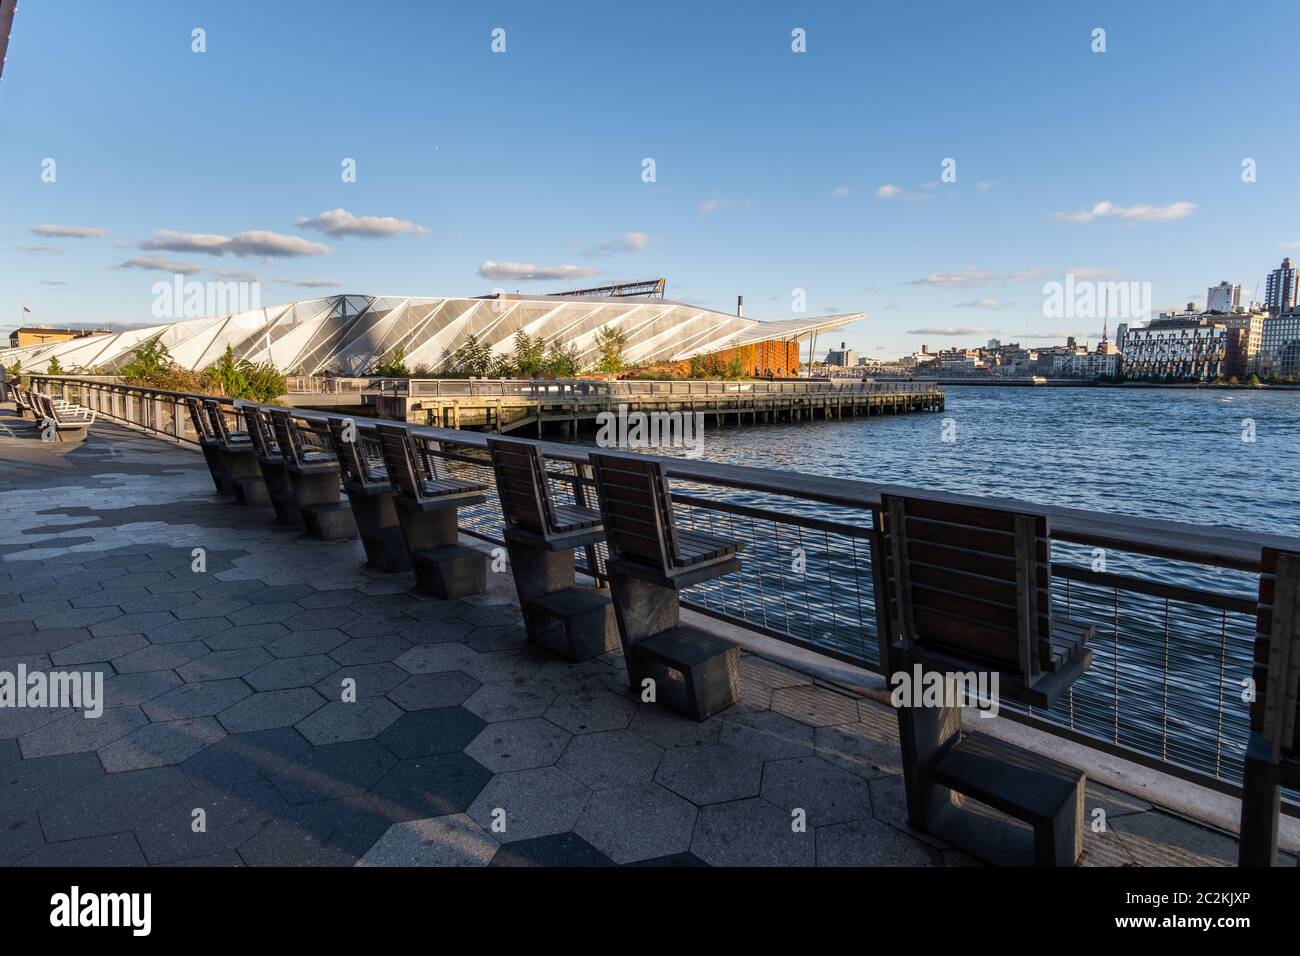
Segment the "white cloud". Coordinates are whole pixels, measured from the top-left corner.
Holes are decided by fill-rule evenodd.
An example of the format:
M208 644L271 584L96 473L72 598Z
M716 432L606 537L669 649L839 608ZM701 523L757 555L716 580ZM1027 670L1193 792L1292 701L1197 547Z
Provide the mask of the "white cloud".
M1280 246L1287 249L1300 248L1300 240L1293 241L1280 243Z
M602 257L625 252L636 252L644 250L650 243L650 237L644 233L634 232L629 232L615 239L602 242L587 250L584 254L590 257Z
M888 183L879 187L875 194L877 198L887 200L900 198L906 202L929 202L934 197L928 192L918 192L893 184ZM923 190L928 190L939 184L936 183L926 183L921 185Z
M60 255L64 253L63 249L55 246L43 245L20 245L15 248L21 251L38 254L45 254Z
M982 298L977 300L973 300L957 303L956 308L974 308L992 310L1001 309L1010 307L1013 303L995 298Z
M1103 218L1113 218L1130 222L1169 221L1185 218L1193 214L1197 208L1197 204L1189 202L1176 202L1163 206L1139 205L1124 207L1107 200L1097 203L1089 209L1073 211L1059 211L1052 214L1052 218L1059 221L1084 223Z
M836 197L848 197L851 193L851 188L847 185L841 185L832 190L832 195Z
M189 263L158 257L147 256L132 258L111 268L118 269L135 269L164 272L173 274L192 275L205 271L203 267Z
M980 191L988 191L992 188L993 184L991 181L985 180L977 181L976 189Z
M325 279L299 279L277 278L272 281L277 283L296 286L306 288L336 288L341 287L341 283L335 280Z
M42 280L40 284L56 288L70 288L70 283L62 280Z
M421 235L430 233L427 228L412 222L392 217L356 216L341 208L321 212L318 216L295 219L293 224L299 227L319 231L335 237L352 236L364 238L383 238L406 234Z
M1041 270L1036 268L1010 272L991 272L968 267L962 271L945 273L932 273L923 277L907 281L907 285L925 285L952 288L971 288L997 283L1005 285L1033 280L1041 274Z
M541 266L533 264L487 260L479 268L478 273L482 278L505 280L546 280L586 278L600 274L598 269L573 265Z
M984 335L998 332L998 330L980 327L923 327L923 328L908 330L907 334L934 336L949 336L954 337Z
M699 209L700 213L707 215L722 209L731 207L736 204L734 200L726 199L714 195L700 204Z
M885 184L878 188L876 192L877 198L886 199L894 198L907 192L903 188L893 184Z
M98 227L76 226L62 226L45 224L31 227L30 231L37 235L56 238L78 238L101 237L106 235L107 230Z
M221 256L227 253L242 257L280 258L329 254L329 247L297 237L260 230L247 231L234 235L180 233L166 229L156 231L152 239L144 240L137 244L139 248L152 251L187 252Z

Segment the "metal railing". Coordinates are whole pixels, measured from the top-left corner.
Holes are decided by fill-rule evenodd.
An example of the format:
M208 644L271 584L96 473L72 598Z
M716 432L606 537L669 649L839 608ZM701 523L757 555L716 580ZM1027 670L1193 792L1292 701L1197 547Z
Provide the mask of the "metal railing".
M972 500L1048 512L1054 548L1052 601L1058 613L1095 626L1093 667L1048 711L1002 703L1004 716L1224 792L1238 794L1250 718L1243 687L1251 675L1260 548L1300 549L1296 538L988 499ZM744 542L741 571L685 590L684 605L804 648L878 672L882 671L870 535L883 491L906 493L909 489L842 479L676 458L662 458L673 484L674 519L682 528L702 530ZM194 441L178 405L181 394L73 379L33 376L34 387L95 408L101 417L184 441ZM484 434L407 425L427 452L443 456L452 474L489 485L486 503L460 510L462 531L500 544L503 525ZM558 501L571 502L592 494L586 449L541 441ZM293 413L324 441L326 415L297 408ZM598 577L602 574L605 549L601 544L578 562ZM361 442L375 442L374 420L357 419ZM1287 812L1300 815L1293 793L1286 796Z
M691 380L624 380L608 381L581 379L564 380L488 379L411 379L406 389L408 396L426 398L478 396L570 399L657 396L788 395L829 394L926 393L939 391L935 384L822 380L734 381Z

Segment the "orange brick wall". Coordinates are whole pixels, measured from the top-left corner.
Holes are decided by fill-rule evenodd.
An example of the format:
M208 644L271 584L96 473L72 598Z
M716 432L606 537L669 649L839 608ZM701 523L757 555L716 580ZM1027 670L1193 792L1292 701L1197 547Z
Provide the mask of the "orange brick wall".
M743 375L747 377L756 375L766 377L769 369L776 377L793 377L797 375L800 365L800 343L775 340L765 340L759 342L711 353L705 358L713 358L720 369L725 370L734 357L739 357ZM684 375L689 374L691 366L689 361L659 366L666 370L670 369Z

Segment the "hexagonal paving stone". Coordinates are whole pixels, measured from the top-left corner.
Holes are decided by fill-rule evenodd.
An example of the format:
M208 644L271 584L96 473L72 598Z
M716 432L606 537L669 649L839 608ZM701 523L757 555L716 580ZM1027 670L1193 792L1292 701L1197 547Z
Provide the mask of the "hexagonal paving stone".
M545 713L547 719L575 734L622 729L627 727L638 708L638 704L602 686L594 687L588 684L567 692L561 692Z
M362 596L359 591L349 588L318 590L312 587L312 592L296 600L304 609L315 609L337 607L349 607Z
M127 634L142 633L152 628L167 624L175 619L170 611L157 611L126 615L120 614L90 626L91 633L96 637L109 637ZM36 622L38 628L45 626L77 626L81 623L70 620L66 623L52 624L43 624L40 618ZM105 612L110 609L98 609ZM67 612L70 614L83 612Z
M37 630L76 627L89 627L93 636L104 637L141 632L144 627L137 627L138 617L127 619L117 607L107 607L75 608L60 610L32 618ZM117 622L126 620L125 626L117 626Z
M256 866L351 866L387 831L391 821L371 805L354 799L333 798L297 805L276 816L239 847L238 854L245 863Z
M648 782L652 779L664 753L662 748L630 730L616 730L581 735L572 739L559 761L559 767L592 789L597 790Z
M948 848L948 844L937 838L913 829L907 821L907 809L903 777L891 775L870 779L866 781L870 791L873 818L887 824L904 833L932 847L942 850Z
M721 745L705 745L697 747L674 748L666 751L654 778L659 783L698 805L737 800L758 795L761 788L763 761L754 755Z
M331 651L329 655L341 665L355 665L394 660L411 647L410 643L395 636L352 639Z
M186 719L217 714L249 696L252 692L243 681L235 679L184 684L143 705L144 713L153 721Z
M300 756L312 746L291 726L247 733L228 735L182 763L181 767L191 779L200 784L228 785L262 777L271 777Z
M521 685L501 684L485 684L466 700L463 706L490 723L500 721L542 716L557 697L554 691L540 684L526 683Z
M586 805L574 831L607 855L618 865L685 852L690 848L697 812L694 805L652 782L597 791Z
M481 686L479 681L460 671L449 671L410 676L396 687L387 692L387 696L405 710L419 710L460 705Z
M100 749L99 755L106 771L114 773L180 763L225 736L226 732L216 720L210 717L201 717L196 719L176 720L149 724Z
M346 607L331 607L300 610L292 616L284 619L283 623L292 631L316 631L325 629L338 628L347 623L358 619L358 615Z
M923 866L942 865L943 859L936 850L888 825L872 819L866 819L828 826L819 826L816 831L816 856L818 866L872 867Z
M585 840L573 833L569 832L527 840L517 841L500 847L490 863L491 867L613 867L613 861Z
M245 733L253 731L294 725L325 704L324 700L315 690L307 687L254 693L217 716L229 733Z
M203 639L229 629L231 625L223 618L198 618L187 620L174 620L148 630L146 634L152 644L184 642Z
M204 643L197 641L149 646L114 659L112 663L118 673L128 673L144 671L173 670L195 659L208 653L208 648Z
M460 706L409 712L400 717L378 736L379 742L394 754L403 759L435 754L461 752L486 726L483 720Z
M143 826L137 828L136 835L148 861L154 865L209 858L235 850L287 809L288 805L268 781L257 780L235 784L201 787L167 808ZM200 832L193 831L195 809L202 809L205 828Z
M285 799L294 804L330 799L364 802L363 794L400 761L374 740L359 740L331 745L310 747L292 762L280 768L270 777Z
M272 655L278 658L284 658L314 655L323 655L349 640L341 630L330 628L318 630L293 632L285 634L276 640L265 645L265 649Z
M871 817L872 810L869 787L858 777L814 756L767 762L764 769L761 796L788 811L804 809L809 826L825 826Z
M284 689L294 687L307 687L316 684L319 680L337 669L337 663L329 657L324 655L307 656L279 659L267 663L246 675L243 679L256 690L260 691Z
M336 701L327 704L296 724L296 729L314 745L332 744L375 737L405 713L390 701L382 697L372 697L349 702Z
M443 643L439 644L415 646L401 654L394 662L405 670L412 674L422 674L462 670L468 665L476 665L479 653L460 643Z
M464 641L474 629L468 623L455 619L429 619L408 623L401 628L400 635L412 644L431 644Z
M712 866L812 866L816 859L816 831L794 832L789 814L761 798L752 798L702 808L699 812L690 851Z
M467 811L473 819L504 843L550 835L572 830L591 795L591 790L553 766L495 775ZM505 828L503 833L493 830L493 819L502 819ZM505 816L496 815L500 810Z
M467 642L470 647L481 652L491 652L515 648L527 640L527 632L520 622L510 624L475 628Z
M201 594L200 600L182 607L178 607L174 613L176 617L183 620L210 617L218 617L223 618L232 613L236 613L251 606L248 601L232 597L208 597Z
M357 863L361 866L473 867L487 865L493 858L501 844L466 814L460 813L433 818L411 820L393 825Z
M261 624L234 626L205 638L204 643L213 651L223 651L259 647L266 647L274 654L270 647L289 633L283 624L273 622Z
M128 867L143 866L146 862L132 833L125 832L108 835L69 840L43 846L15 861L15 866L52 868L85 867Z
M357 665L340 668L323 678L314 685L318 692L330 700L341 700L345 689L344 680L348 681L347 689L358 699L386 695L411 677L406 672L389 661L371 664Z
M464 752L495 773L554 765L571 738L570 734L546 720L537 718L491 723L465 748Z
M826 726L857 722L859 717L856 699L816 685L807 685L775 689L772 696L772 710L813 726Z
M243 595L252 605L299 602L305 597L309 597L318 593L308 584L291 584L285 585L269 586Z
M54 666L64 667L108 661L132 652L149 646L149 642L142 634L92 639L50 652L50 660Z
M483 653L472 651L476 656L470 658L459 668L485 684L518 684L530 681L545 662L553 659L553 655L530 644L510 650Z
M104 710L99 717L91 718L81 711L74 711L25 734L17 739L25 761L30 759L97 750L147 724L148 720L139 707L125 706Z
M252 647L227 651L213 652L196 659L176 670L177 675L183 680L189 683L242 677L271 660L271 655L262 647Z
M108 774L68 794L58 801L40 810L40 817L47 841L54 842L110 834L133 829L149 820L166 807L183 798L194 789L187 777L177 767L166 766L155 768Z
M282 622L304 612L297 603L290 602L267 603L259 604L250 602L250 606L226 615L227 619L234 625L251 625L278 622Z
M151 671L107 677L104 684L104 707L136 706L153 699L181 685L182 679L171 671Z
M491 778L490 772L462 752L418 757L398 763L370 788L370 797L378 802L389 819L415 819L465 812Z
M854 723L842 725L816 728L815 735L816 752L818 756L840 768L863 778L902 773L902 759L896 726L883 726Z
M767 759L779 759L812 755L814 750L814 739L813 728L776 712L768 712L728 715L724 719L719 739L722 743Z
M627 728L664 748L700 746L717 743L724 718L716 716L700 723L659 704L639 704Z

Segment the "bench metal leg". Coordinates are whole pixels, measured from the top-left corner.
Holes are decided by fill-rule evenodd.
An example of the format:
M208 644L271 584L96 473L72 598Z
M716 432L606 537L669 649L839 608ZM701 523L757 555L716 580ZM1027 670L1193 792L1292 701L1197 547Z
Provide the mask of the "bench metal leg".
M339 472L335 469L307 472L290 471L290 479L297 504L302 514L307 533L321 540L337 540L356 536L356 529L349 506L341 501Z
M221 449L221 455L224 467L231 484L236 503L244 506L270 504L270 497L255 452L250 448L246 450L233 451L228 449Z
M576 582L574 549L553 550L511 539L507 544L512 572L529 640L575 661L587 660L600 655L613 647L617 630L611 602L592 588L580 588ZM552 600L539 603L539 599L548 598Z
M629 685L632 690L640 691L641 675L637 672L636 657L632 651L634 645L645 638L677 626L680 621L680 605L677 591L639 578L617 572L611 568L607 572L614 604L620 639L627 664Z
M277 523L292 526L302 525L303 519L295 497L288 473L283 463L271 461L259 461L260 467L272 505L275 511Z
M202 451L217 493L226 496L233 496L234 490L220 447L205 442L201 445Z
M482 552L459 544L458 508L450 507L426 511L414 502L399 498L395 502L401 527L415 572L417 587L447 599L458 598L485 592L488 556Z
M388 493L369 494L349 486L348 498L356 526L361 538L368 562L372 566L388 572L397 572L411 570L411 563L392 495Z

